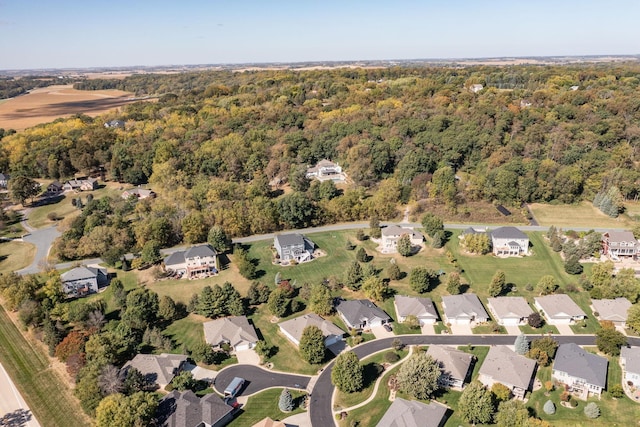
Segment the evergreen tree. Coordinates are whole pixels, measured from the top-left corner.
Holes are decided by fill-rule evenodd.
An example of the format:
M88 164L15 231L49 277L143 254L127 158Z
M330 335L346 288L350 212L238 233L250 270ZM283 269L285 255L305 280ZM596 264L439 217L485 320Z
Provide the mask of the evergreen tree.
M525 355L529 350L529 344L528 340L526 336L522 334L518 335L514 343L514 348L516 353L521 355Z
M317 314L322 316L331 314L333 310L333 301L330 290L325 286L321 284L314 284L311 288L309 299L309 309L313 312Z
M360 264L357 260L354 260L347 270L347 276L345 281L345 285L352 290L359 290L360 286L363 276L362 268Z
M283 412L289 412L293 410L294 408L294 404L293 399L291 394L287 388L284 388L281 393L279 399L278 405L279 409Z
M548 415L552 415L555 414L556 410L555 405L551 400L547 400L544 405L543 407L543 411Z
M499 269L494 275L491 282L489 289L489 293L492 297L496 297L503 293L506 289L506 282L505 273Z
M250 305L256 305L261 304L267 302L271 291L268 286L260 282L254 282L250 285L247 296Z
M387 274L390 280L399 280L401 276L401 272L400 269L396 263L395 262L390 264L390 265L387 269Z
M412 246L409 234L404 234L398 239L397 244L397 248L398 252L401 256L406 257L410 256L412 253Z
M368 255L363 247L360 247L356 252L356 260L362 263L364 263L368 261Z
M299 344L299 350L302 357L305 361L311 364L319 364L324 360L325 354L324 337L322 331L317 326L312 325L304 327Z
M352 393L361 390L363 386L363 368L356 354L352 351L348 351L342 353L337 357L332 370L331 375L332 384L341 391L347 393Z
M436 273L432 270L422 267L417 267L411 270L410 277L410 285L413 290L419 293L423 293L428 291L432 282L437 278Z
M231 243L231 239L227 235L222 227L218 226L212 226L209 231L207 238L207 242L219 253L223 253L229 250Z
M584 413L587 417L591 419L595 419L599 417L600 415L600 409L596 403L594 402L588 402L584 409Z
M289 312L290 301L285 295L283 290L278 288L271 293L268 299L267 306L269 310L274 316L281 317L285 316Z

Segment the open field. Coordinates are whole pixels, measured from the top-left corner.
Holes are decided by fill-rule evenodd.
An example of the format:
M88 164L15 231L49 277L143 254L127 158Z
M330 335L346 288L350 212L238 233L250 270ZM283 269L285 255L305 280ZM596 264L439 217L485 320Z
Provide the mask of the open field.
M14 241L0 241L0 273L4 274L13 272L19 270L28 266L34 258L36 250L35 246L29 243L25 243Z
M93 117L135 101L132 97L132 93L116 90L82 91L73 89L71 85L55 85L50 87L36 89L27 94L6 101L0 104L0 128L20 130L42 123L47 123L59 118L81 113Z
M584 201L578 204L564 205L557 205L534 203L529 205L534 216L541 226L549 226L553 225L559 228L570 229L574 227L615 228L629 228L633 227L634 221L627 215L621 215L617 218L612 218L606 215L596 208L589 201ZM630 212L636 213L640 210L637 206L638 204L628 203L632 207Z
M80 407L72 392L58 376L57 372L51 368L47 358L38 347L31 345L16 327L1 306L0 309L0 362L5 368L36 417L43 426L86 426L91 424Z

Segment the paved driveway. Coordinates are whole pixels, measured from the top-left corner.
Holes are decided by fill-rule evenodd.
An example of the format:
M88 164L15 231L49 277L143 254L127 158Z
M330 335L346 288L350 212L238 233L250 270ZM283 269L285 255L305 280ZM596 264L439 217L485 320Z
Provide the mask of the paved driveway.
M235 352L239 364L258 365L260 364L260 358L257 354L253 349L237 351Z
M394 337L395 335L392 331L388 331L382 326L377 326L371 328L372 333L375 335L376 339Z
M214 386L217 391L222 394L225 388L230 384L234 377L240 377L246 380L245 386L241 393L243 395L250 395L271 387L285 387L295 389L306 389L309 383L311 377L307 376L287 374L268 370L252 365L234 365L220 371L217 375Z
M22 240L26 243L30 243L36 245L36 253L33 262L24 269L16 271L19 274L33 274L41 272L41 268L46 262L50 248L54 241L60 234L55 225L50 227L34 230L29 234L25 235Z
M506 325L504 326L509 335L519 335L522 333L520 329L517 325Z
M424 335L435 335L435 332L434 325L428 324L426 324L421 326L421 334Z
M555 325L558 330L560 335L575 335L575 334L569 325Z
M472 329L471 325L467 324L466 325L462 324L452 324L451 326L451 330L453 335L472 335Z

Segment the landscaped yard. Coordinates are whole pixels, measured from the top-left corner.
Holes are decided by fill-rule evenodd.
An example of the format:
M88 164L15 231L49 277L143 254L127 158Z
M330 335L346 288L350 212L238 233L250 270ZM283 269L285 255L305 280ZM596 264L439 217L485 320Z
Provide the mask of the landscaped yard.
M269 389L249 397L246 406L242 408L241 412L229 425L235 427L248 427L252 426L264 418L269 417L274 420L282 420L288 417L304 411L302 405L306 394L295 390L290 390L291 394L294 399L295 408L292 412L285 413L281 411L278 406L279 399L282 389L277 387L276 389Z
M33 244L14 241L0 241L0 273L4 274L11 273L26 267L31 263L35 255L36 249Z
M633 227L633 221L626 215L622 215L617 218L612 218L602 212L586 200L578 204L565 205L561 204L554 205L548 204L534 203L529 205L536 219L541 226L549 226L553 225L559 228L567 229L576 228L629 228ZM631 204L631 212L637 213L638 209L635 205Z

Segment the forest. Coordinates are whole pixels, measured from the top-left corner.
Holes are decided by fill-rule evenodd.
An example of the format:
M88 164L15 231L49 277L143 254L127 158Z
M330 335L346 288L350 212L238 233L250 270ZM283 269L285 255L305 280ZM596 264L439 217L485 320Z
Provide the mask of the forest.
M104 170L110 179L129 184L146 184L160 195L155 201L124 208L113 201L80 216L63 238L58 252L68 259L100 252L85 245L95 226L114 230L110 234L124 249L141 249L151 235L163 245L204 241L209 227L220 226L232 237L343 221L396 218L399 202L430 200L456 213L473 201L495 202L518 208L522 202L571 203L606 196L608 211L622 210L622 200L637 198L640 172L636 159L640 142L640 65L632 62L621 64L594 64L554 66L498 66L349 69L302 71L277 70L236 72L214 71L165 75L133 75L120 80L88 80L74 85L81 90L115 88L157 97L156 102L138 102L96 119L81 115L15 133L1 132L0 169L34 178L64 179L77 173L89 174ZM312 182L305 178L306 168L325 158L339 163L350 177L346 186ZM112 118L126 121L125 129L103 127ZM471 90L479 83L481 91Z

